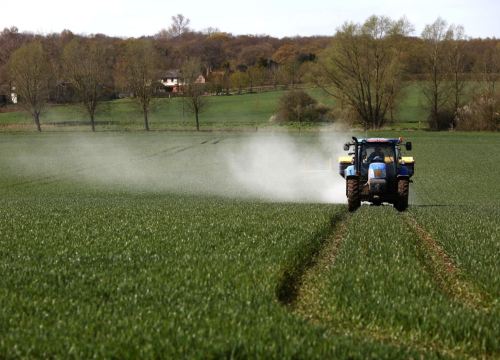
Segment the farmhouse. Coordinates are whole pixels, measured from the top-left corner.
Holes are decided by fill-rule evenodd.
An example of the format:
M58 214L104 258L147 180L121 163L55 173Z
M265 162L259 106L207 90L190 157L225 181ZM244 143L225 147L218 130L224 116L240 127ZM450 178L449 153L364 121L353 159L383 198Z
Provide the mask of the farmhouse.
M176 93L182 91L182 86L185 84L183 80L181 70L177 69L173 69L167 71L164 75L160 81L164 87L166 92L172 92ZM202 84L206 82L206 80L204 76L200 74L194 83L200 83Z

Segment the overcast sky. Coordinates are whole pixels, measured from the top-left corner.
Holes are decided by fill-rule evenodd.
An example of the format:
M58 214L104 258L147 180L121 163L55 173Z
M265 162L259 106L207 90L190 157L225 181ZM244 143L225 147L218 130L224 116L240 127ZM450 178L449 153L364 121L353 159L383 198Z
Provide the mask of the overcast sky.
M467 35L474 37L500 37L500 0L415 0L411 1L381 0L282 0L230 0L214 1L175 0L89 0L81 1L59 0L27 0L23 1L3 0L0 9L0 28L16 26L21 30L41 33L56 32L68 29L76 33L88 34L97 33L123 37L135 37L143 35L152 35L169 26L173 15L180 13L191 19L191 27L196 30L202 30L208 27L216 27L223 31L235 34L266 34L278 37L290 36L333 35L337 27L347 20L361 22L372 14L386 15L396 19L404 15L415 25L415 35L419 35L426 24L431 23L439 16L452 23L464 25Z

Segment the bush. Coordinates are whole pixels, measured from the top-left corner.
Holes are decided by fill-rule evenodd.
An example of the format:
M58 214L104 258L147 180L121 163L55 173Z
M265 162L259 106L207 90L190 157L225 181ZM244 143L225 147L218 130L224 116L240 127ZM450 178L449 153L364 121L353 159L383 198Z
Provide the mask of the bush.
M276 120L283 122L289 121L308 122L327 121L330 110L327 106L320 104L313 98L305 92L301 90L291 90L286 93L280 98Z
M358 124L362 124L363 122L359 114L352 106L343 104L345 105L339 107L335 107L331 112L331 117L338 123L342 123L348 127L352 127Z
M489 95L483 93L482 95L475 97L470 104L464 106L458 110L456 118L457 129L462 130L474 131L489 130L497 130L500 123L500 98Z
M433 114L429 115L428 120L429 125L430 129L435 130L448 130L453 128L454 126L455 117L453 111L446 109L444 110L440 110L437 114Z

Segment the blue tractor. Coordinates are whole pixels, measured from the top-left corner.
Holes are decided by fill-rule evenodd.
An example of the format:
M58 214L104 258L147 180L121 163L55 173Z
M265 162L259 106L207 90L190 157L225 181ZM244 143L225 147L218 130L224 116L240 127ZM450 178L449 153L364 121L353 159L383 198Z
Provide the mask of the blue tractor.
M359 139L353 137L351 142L344 144L344 151L350 151L347 156L339 157L339 174L346 179L346 191L349 211L354 211L360 206L362 201L369 202L375 205L381 205L383 202L393 204L396 209L400 211L406 210L408 206L409 184L414 173L414 161L413 157L402 156L401 148L403 144L409 152L412 148L411 142L403 143L403 138L375 138Z

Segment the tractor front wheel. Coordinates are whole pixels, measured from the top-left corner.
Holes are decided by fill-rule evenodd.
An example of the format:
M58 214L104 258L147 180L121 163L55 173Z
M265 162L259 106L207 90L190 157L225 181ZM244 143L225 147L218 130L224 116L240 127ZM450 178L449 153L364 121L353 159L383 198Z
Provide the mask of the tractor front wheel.
M408 206L409 190L409 180L407 179L402 179L398 180L398 190L397 199L394 205L398 211L404 211L406 210Z
M348 179L347 182L347 191L348 205L348 209L351 213L352 212L359 208L361 204L359 192L359 183L358 179Z

